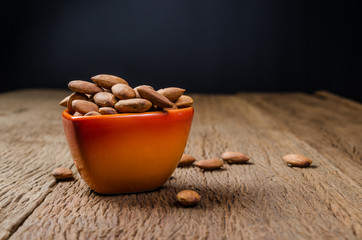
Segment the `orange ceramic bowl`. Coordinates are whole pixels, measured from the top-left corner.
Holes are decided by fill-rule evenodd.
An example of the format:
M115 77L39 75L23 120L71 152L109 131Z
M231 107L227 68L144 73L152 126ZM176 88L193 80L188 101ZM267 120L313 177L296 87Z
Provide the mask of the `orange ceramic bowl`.
M89 187L98 193L106 194L132 193L152 190L161 187L173 173L184 151L191 126L194 111L192 107L172 110L165 112L153 112L77 117L72 116L65 110L62 114L62 121L66 137L76 168Z

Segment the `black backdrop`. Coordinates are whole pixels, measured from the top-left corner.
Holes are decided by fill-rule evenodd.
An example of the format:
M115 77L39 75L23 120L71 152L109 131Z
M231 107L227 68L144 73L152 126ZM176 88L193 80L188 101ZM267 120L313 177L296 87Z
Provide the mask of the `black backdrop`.
M340 1L281 1L261 0L255 1L227 0L221 1L153 0L74 1L65 0L61 1L13 1L3 8L2 22L5 33L5 72L2 77L1 91L23 88L45 87L64 88L71 79L88 79L93 75L100 73L108 73L118 75L130 82L131 86L148 83L156 88L171 86L180 86L191 92L281 91L300 91L311 92L315 90L324 89L361 101L361 28L361 11L356 2Z

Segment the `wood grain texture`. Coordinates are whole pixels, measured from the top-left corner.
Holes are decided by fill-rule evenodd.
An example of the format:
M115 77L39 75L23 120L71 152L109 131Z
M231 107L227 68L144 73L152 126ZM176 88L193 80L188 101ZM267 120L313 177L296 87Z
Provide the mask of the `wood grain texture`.
M213 171L203 171L195 167L178 168L162 188L154 192L113 196L102 196L91 191L77 175L75 181L58 183L40 204L12 235L9 239L209 239L362 239L362 221L361 180L358 175L358 171L352 171L352 166L360 167L359 157L360 137L353 135L353 131L361 131L360 114L348 108L334 111L334 105L327 100L319 99L302 94L292 94L284 96L278 94L264 95L245 94L247 95L192 95L195 101L195 117L185 153L193 155L199 160L209 158L220 157L224 151L240 151L250 156L251 160L249 164L232 165L225 164L221 170ZM196 208L183 208L175 203L176 192L185 189L196 190L201 196L201 202ZM281 158L288 153L300 153L315 160L311 168L289 168ZM340 162L346 162L347 167L337 163L337 159L332 158L327 146L332 142L341 156ZM298 112L311 115L299 121ZM314 104L323 104L316 111L312 111ZM354 151L345 153L351 149L347 142L356 147ZM289 110L294 113L290 121L287 117ZM333 136L338 136L343 140L334 141ZM63 134L59 132L55 139L60 139ZM338 127L335 122L342 122L346 123ZM68 151L63 144L61 151ZM68 158L57 161L68 162ZM325 122L327 127L319 128ZM42 182L48 182L43 175ZM299 126L306 124L310 127ZM292 125L293 120L297 126Z
M68 167L72 165L72 161L64 139L60 116L61 107L58 107L59 100L68 94L64 91L40 90L28 90L0 94L0 150L1 154L0 161L0 239L7 238L44 199L46 195L50 192L55 183L50 173L53 168L64 165Z
M314 93L316 97L323 99L325 99L329 102L333 102L336 105L343 106L354 109L358 111L362 111L362 106L359 102L349 99L344 98L334 94L327 91L317 91Z
M359 111L357 105L345 104L345 102L335 102L337 98L331 94L327 96L333 96L333 102L326 99L321 99L303 94L244 94L239 96L259 108L269 116L273 117L274 121L316 149L324 155L330 162L360 185L362 184L362 139L361 135L362 131L362 107Z

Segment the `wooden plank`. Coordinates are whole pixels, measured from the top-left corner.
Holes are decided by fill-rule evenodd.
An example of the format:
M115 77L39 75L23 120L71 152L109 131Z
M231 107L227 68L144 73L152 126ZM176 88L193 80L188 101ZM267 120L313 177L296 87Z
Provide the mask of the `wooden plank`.
M49 172L54 168L61 165L68 166L72 165L71 157L67 149L60 118L60 113L61 109L58 105L59 100L68 94L64 91L36 90L27 90L4 93L0 95L0 150L1 154L0 163L0 239L7 238L44 199L46 195L50 192L55 183Z
M362 185L362 139L361 135L362 131L362 110L357 110L359 105L347 105L343 102L338 102L338 97L333 98L333 102L328 98L321 99L303 94L241 94L239 96L262 110L266 115L274 117L275 121L311 146L317 149L335 166L354 180L357 184Z
M269 115L240 97L215 95L211 96L193 95L195 102L195 117L186 151L200 159L217 157L226 150L234 150L244 152L252 157L251 164L235 165L225 165L221 171L204 172L194 167L177 169L170 180L159 190L147 193L112 196L103 196L93 193L78 177L76 181L59 183L10 238L13 239L163 239L355 239L362 238L361 187L320 153L320 149L313 147L294 135L285 127L274 119L278 116ZM201 204L194 208L183 208L175 204L175 195L181 189L194 189L202 195ZM301 169L287 167L280 157L291 152L297 152L311 157L314 161L314 167Z

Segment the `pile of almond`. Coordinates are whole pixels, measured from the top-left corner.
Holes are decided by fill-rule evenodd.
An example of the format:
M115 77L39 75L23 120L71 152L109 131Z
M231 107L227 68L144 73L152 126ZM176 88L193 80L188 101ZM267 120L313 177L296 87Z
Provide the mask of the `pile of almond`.
M184 96L185 89L175 87L171 87L160 89L157 92L152 86L144 85L138 86L134 88L130 87L127 81L117 76L106 74L99 74L91 78L92 82L80 80L74 80L68 83L68 88L75 92L61 101L60 105L68 108L68 113L77 116L82 116L103 115L123 113L137 113L149 111L156 111L190 107L193 103L193 99L185 94Z

